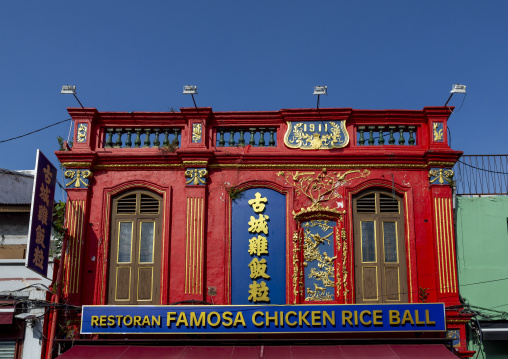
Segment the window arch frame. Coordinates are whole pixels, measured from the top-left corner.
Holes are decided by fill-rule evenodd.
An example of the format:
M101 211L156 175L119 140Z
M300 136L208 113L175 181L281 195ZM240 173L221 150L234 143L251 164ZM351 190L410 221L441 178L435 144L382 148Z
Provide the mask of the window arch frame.
M355 278L355 303L408 303L406 247L403 198L399 196L381 189L370 189L359 193L353 197L352 207L353 217L353 230ZM387 240L386 233L390 229L386 224L394 223L395 245L395 262L392 257L387 259ZM374 269L375 277L374 282L376 290L375 298L365 296L364 284L367 282L372 283L372 278L367 281L364 269ZM358 201L372 195L374 199L373 212L363 207L362 213L358 211ZM393 204L387 203L387 211L382 211L382 196L389 198L391 197L397 201L397 211L390 210L389 206L393 208ZM364 230L368 230L367 226L363 227L363 223L372 225L371 229L373 243L365 243L363 238L370 239L363 236ZM388 286L390 281L393 287L393 269L396 269L395 291ZM364 245L374 244L374 251L364 252ZM388 280L389 275L392 280Z
M110 248L108 275L108 289L107 300L108 304L124 305L155 304L160 304L160 296L161 280L160 276L162 260L157 254L162 252L162 231L163 197L152 191L144 189L132 189L116 195L112 199L111 211ZM128 269L128 298L118 298L120 270L126 271ZM121 252L122 224L130 224L130 232L128 226L124 226L130 236L128 253L124 251L124 261L120 261ZM143 213L143 195L159 202L157 213L150 211ZM119 204L121 200L134 196L135 200L132 212L119 213ZM151 259L142 257L143 248L151 255ZM148 236L152 236L151 247ZM152 284L148 287L146 286L148 281ZM149 299L147 295L148 289L150 294ZM131 201L127 206L133 206Z
M162 197L161 206L162 223L161 232L161 247L160 288L159 303L162 304L168 303L169 297L169 289L170 285L169 278L170 252L170 235L171 227L169 219L171 216L172 205L171 207L172 186L164 187L151 182L140 180L132 180L110 187L103 188L102 205L102 218L100 222L102 236L99 240L97 251L97 270L95 276L96 287L93 300L95 305L108 305L108 299L109 269L111 226L111 220L113 212L113 198L124 194L132 190L142 190L154 193Z
M353 248L349 256L347 269L351 276L349 281L350 289L350 294L349 298L351 302L355 303L356 284L354 254L354 226L353 197L371 190L383 191L389 193L394 193L402 199L401 205L404 210L404 216L403 220L406 250L407 278L408 296L407 303L418 303L417 277L416 272L417 268L416 263L416 241L415 224L414 201L414 190L409 186L400 184L400 183L382 178L373 178L354 186L347 186L345 189L345 197L347 201L345 208L347 208L347 235L349 248Z

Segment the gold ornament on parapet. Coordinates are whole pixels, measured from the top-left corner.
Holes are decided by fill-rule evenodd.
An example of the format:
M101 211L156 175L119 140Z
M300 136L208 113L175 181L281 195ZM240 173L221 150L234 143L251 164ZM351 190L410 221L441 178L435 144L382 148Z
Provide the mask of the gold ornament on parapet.
M287 147L296 149L298 148L306 150L316 150L342 148L346 146L349 142L349 137L345 125L345 121L339 121L338 123L331 121L323 121L320 123L310 123L302 122L296 123L289 121L287 131L284 137L284 142Z
M64 177L72 180L65 185L67 187L73 184L75 188L80 188L82 184L83 186L88 187L88 184L84 181L87 179L91 178L93 175L91 171L87 170L66 170L64 173Z
M187 169L184 174L186 178L190 178L186 182L186 184L194 184L192 185L206 184L206 178L209 172L205 169Z
M77 142L81 143L86 141L87 133L87 125L82 123L80 123L77 132Z
M445 182L444 181L448 182L448 184L452 184L453 180L452 179L454 174L453 170L444 170L442 168L438 169L430 170L428 176L429 176L429 180L431 184L438 180L439 184L444 184ZM432 179L430 178L435 177Z
M442 123L436 122L437 123L433 123L433 129L434 137L434 141L441 141L444 139L443 128L439 129L440 126L442 126Z
M193 123L192 134L192 142L197 143L201 141L202 131L202 124L195 123L194 125Z

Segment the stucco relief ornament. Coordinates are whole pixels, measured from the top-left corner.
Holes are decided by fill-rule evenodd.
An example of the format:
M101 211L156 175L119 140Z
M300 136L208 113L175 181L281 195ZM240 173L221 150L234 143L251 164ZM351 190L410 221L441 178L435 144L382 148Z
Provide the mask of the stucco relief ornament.
M85 188L89 186L89 180L93 175L92 171L86 170L81 170L77 169L79 170L66 170L64 173L64 177L69 179L71 180L64 185L67 187L74 185L74 188L81 188L82 184Z
M204 168L199 169L195 168L196 169L190 169L186 170L184 174L187 179L188 177L188 180L186 180L186 184L197 185L206 185L206 178L208 175L208 171Z
M453 170L449 169L445 170L441 168L437 169L431 169L429 172L429 180L430 184L434 184L434 182L438 181L440 185L441 184L445 184L445 181L447 182L446 184L452 184L453 182L453 177L454 173Z
M201 142L202 134L202 124L194 123L192 129L192 141L193 143L197 143Z
M438 122L434 122L436 123L433 123L433 127L434 141L439 142L443 141L444 140L443 127L443 123Z
M80 124L79 124L77 132L77 142L81 143L86 141L87 133L87 125L82 123Z
M312 121L296 122L287 121L288 128L284 140L285 145L290 148L295 148L314 150L324 149L343 148L349 143L349 136L346 130L345 124L345 120L341 121L324 121L316 122Z
M284 177L286 183L295 188L296 195L304 194L311 202L311 206L300 210L298 213L292 212L295 218L305 215L309 215L320 212L329 212L335 217L344 213L337 209L324 206L323 203L342 197L337 188L357 178L365 178L370 174L370 170L349 170L344 172L328 171L325 167L319 172L310 171L300 172L281 171L276 175Z

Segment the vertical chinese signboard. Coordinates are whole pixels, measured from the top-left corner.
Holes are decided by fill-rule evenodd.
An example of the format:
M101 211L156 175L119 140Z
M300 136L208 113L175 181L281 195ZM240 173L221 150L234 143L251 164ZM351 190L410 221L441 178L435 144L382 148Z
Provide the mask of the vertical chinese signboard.
M38 149L36 162L34 183L32 195L31 212L29 231L29 237L26 262L25 266L30 269L47 278L47 273L50 245L52 216L53 210L55 186L56 182L57 170L43 154Z
M263 188L255 188L244 191L241 197L233 201L232 210L232 245L231 249L232 277L232 304L286 304L286 201L285 196L271 189Z

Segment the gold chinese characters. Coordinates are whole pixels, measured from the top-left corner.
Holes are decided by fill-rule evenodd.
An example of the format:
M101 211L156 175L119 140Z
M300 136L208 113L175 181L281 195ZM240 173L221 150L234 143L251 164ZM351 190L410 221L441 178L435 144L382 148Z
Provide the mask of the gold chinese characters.
M262 214L268 201L266 197L261 197L261 193L257 192L254 199L250 199L248 203L259 216L258 220L254 216L250 216L248 232L258 234L249 240L248 252L251 256L255 256L248 265L250 270L250 277L253 281L249 286L249 295L248 300L254 302L269 302L269 288L265 281L257 282L256 279L271 279L267 271L267 263L265 258L261 258L262 255L268 255L268 239L259 233L268 234L268 224L269 216Z

